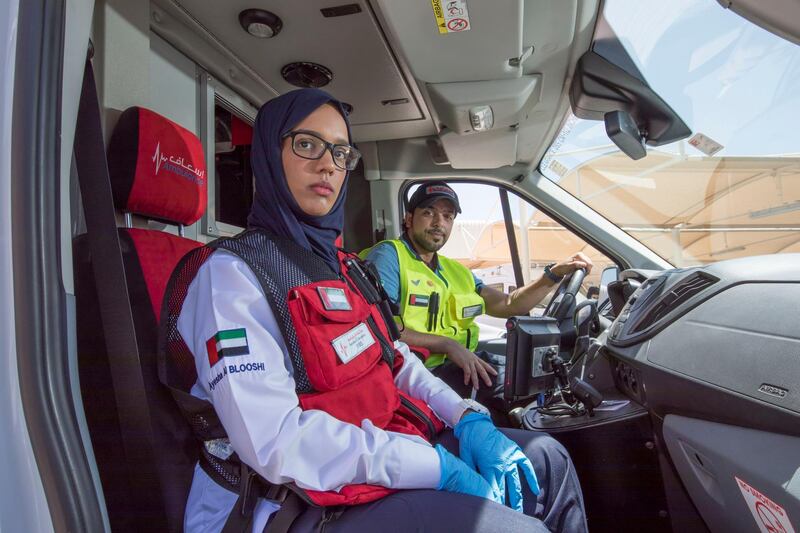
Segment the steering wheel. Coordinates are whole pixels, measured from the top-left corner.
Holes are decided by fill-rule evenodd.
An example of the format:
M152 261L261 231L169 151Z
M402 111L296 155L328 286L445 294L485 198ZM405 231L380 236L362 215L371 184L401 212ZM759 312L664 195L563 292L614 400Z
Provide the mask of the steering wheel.
M556 319L560 322L567 317L571 317L576 301L576 296L587 274L586 269L581 268L576 270L564 278L545 309L544 316L548 316Z

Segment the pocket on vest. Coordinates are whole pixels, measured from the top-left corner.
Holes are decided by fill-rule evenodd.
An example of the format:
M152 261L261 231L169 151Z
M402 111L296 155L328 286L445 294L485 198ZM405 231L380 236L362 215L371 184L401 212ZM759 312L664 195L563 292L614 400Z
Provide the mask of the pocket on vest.
M475 317L479 316L484 313L485 307L483 299L481 296L475 293L469 293L467 294L451 294L451 303L450 307L452 311L451 318L457 322L462 328L466 328L471 324Z
M318 391L323 392L337 389L365 374L379 362L381 355L381 345L366 323L370 310L365 301L351 292L342 280L327 280L289 289L287 304L311 385Z
M304 394L299 397L301 407L305 410L314 409L322 410L342 421L350 423L360 427L363 419L369 419L377 428L386 428L400 404L400 399L392 377L391 371L387 365L379 365L367 374L336 390L323 392Z

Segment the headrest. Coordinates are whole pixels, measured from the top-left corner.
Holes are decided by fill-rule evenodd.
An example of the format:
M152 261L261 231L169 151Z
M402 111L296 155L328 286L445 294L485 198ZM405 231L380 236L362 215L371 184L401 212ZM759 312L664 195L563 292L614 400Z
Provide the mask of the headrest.
M176 224L190 225L200 218L206 208L207 198L207 175L204 155L200 139L190 131L154 112L140 107L132 107L122 113L113 133L108 150L108 164L116 209Z

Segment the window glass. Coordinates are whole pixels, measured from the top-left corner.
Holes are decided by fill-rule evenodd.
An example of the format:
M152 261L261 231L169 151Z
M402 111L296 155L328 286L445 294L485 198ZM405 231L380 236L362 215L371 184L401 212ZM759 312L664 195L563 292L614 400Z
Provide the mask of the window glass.
M540 172L674 265L688 266L759 254L800 252L800 140L796 133L800 107L800 47L762 29L711 0L607 0L602 13L652 88L673 108L692 130L692 137L662 147L647 146L648 156L633 162L613 145L606 135L603 122L569 117L541 162Z
M250 158L252 131L250 123L237 116L222 106L215 105L215 193L216 221L242 228L247 226L247 218L252 202L254 186Z
M462 212L456 217L450 237L440 253L465 265L486 285L508 293L516 288L511 254L504 222L499 190L495 185L449 182L459 198ZM585 279L581 290L584 295L590 286L599 286L600 276L604 268L615 264L610 259L527 201L513 193L509 193L509 200L521 262L527 269L523 267L523 274L526 282L537 279L541 276L546 265L565 260L577 252L582 252L590 257L594 264L591 274ZM505 332L505 320L483 315L476 320L481 326L481 340L496 338ZM550 296L533 310L533 314L541 314ZM416 188L412 186L407 193L409 197Z

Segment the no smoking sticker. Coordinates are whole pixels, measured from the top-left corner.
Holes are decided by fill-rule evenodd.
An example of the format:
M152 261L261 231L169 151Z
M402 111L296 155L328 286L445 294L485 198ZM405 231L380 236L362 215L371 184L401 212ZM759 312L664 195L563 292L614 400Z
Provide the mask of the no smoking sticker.
M470 29L470 23L466 0L431 0L432 5L437 24L437 27L440 34L454 33L466 31Z
M754 518L759 529L763 533L796 533L785 510L779 505L771 500L766 496L756 489L737 477L735 477L738 486Z

